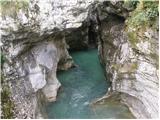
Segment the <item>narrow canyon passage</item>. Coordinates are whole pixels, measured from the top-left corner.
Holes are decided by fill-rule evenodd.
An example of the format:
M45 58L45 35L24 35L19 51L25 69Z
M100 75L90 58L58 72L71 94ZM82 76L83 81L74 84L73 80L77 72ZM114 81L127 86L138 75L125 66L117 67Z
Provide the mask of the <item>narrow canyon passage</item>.
M97 53L97 49L90 49L92 50L75 52L71 53L71 57L72 56L74 61L78 66L67 71L63 71L58 73L58 78L62 85L62 86L58 92L57 101L53 103L48 103L46 109L48 116L48 118L54 118L58 119L63 118L82 118L80 119L87 118L96 118L133 118L132 114L130 112L127 107L121 104L121 103L114 100L111 100L104 103L92 105L89 104L97 98L101 97L108 91L106 91L110 85L109 81L107 81L104 75L104 72L100 64L99 59Z
M100 119L105 118L119 118L155 119L159 118L159 61L159 0L69 0L0 0L1 13L0 18L1 39L0 43L1 49L0 55L1 59L1 111L0 113L1 119L23 119L68 118L96 118Z

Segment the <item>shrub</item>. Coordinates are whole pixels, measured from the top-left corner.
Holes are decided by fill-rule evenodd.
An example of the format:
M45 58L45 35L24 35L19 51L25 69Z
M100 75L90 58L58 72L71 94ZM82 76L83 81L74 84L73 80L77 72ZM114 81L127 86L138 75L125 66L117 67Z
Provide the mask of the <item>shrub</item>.
M148 25L153 24L155 19L159 14L158 7L158 3L155 1L143 1L139 2L136 9L131 13L131 17L128 20L128 24L133 25L131 26L137 27L141 25Z
M137 5L139 2L138 0L125 0L124 2L124 6L131 9L131 10L135 9Z
M2 17L9 16L15 18L17 16L17 12L21 9L24 11L28 9L29 4L29 0L0 0L0 4L1 10L0 12L2 13Z
M0 58L1 70L1 74L0 72L1 80L1 87L2 85L1 94L1 101L2 113L1 118L4 119L9 119L13 118L13 113L14 105L12 101L11 100L10 96L11 92L10 94L10 89L8 85L7 81L5 81L5 78L2 71L3 67L3 65L6 60L5 56L1 53L0 55L1 59Z

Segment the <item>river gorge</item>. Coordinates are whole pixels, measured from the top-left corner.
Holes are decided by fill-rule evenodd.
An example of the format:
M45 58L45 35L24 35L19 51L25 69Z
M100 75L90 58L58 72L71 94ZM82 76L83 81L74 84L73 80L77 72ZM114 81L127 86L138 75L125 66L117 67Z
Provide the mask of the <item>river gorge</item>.
M68 119L74 119L76 118L81 119L85 118L85 119L112 118L134 118L126 106L121 104L119 100L115 101L113 99L108 102L99 104L91 105L92 102L96 99L101 97L106 94L107 90L110 86L110 82L106 80L104 75L104 71L101 66L98 57L98 52L95 48L90 50L83 51L71 53L71 55L77 66L77 67L69 69L71 70L63 71L58 73L58 78L62 85L58 93L57 100L55 103L49 103L47 106L47 113L49 118L53 118L60 119L64 118Z
M159 89L159 34L159 18L158 1L133 1L127 0L121 1L109 0L44 0L35 0L9 1L1 0L1 20L0 24L1 30L1 82L2 86L1 95L1 107L2 109L1 118L17 118L21 119L42 118L50 118L54 119L69 118L81 119L86 118L90 119L94 118L105 119L114 119L154 118L159 118L159 105L158 101L159 97L158 93Z

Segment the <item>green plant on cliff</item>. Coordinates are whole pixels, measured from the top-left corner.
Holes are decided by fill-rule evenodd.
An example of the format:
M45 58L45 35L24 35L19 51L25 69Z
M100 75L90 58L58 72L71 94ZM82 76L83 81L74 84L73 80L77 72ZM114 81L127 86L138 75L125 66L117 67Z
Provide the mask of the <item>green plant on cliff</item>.
M159 14L158 6L158 2L156 1L140 1L138 4L136 9L131 13L131 17L128 19L128 23L133 26L138 27L142 25L149 25L153 24L153 23L155 19Z
M135 9L137 5L139 2L138 0L124 0L124 6L131 9Z
M21 8L22 11L26 11L28 8L29 4L29 0L0 0L0 7L1 9L0 10L2 17L9 16L15 18L16 18L17 14Z
M1 53L0 55L1 59L0 57L1 70L1 74L0 72L1 78L1 88L2 86L1 93L1 107L2 113L1 118L4 119L9 119L13 118L13 113L14 105L12 101L11 100L10 96L11 92L10 94L10 89L8 85L7 81L5 81L5 78L2 71L3 69L3 65L6 60L3 54Z
M13 113L14 105L10 98L10 90L8 86L9 85L4 85L4 82L2 85L1 100L2 114L1 118L4 119L9 119L13 118ZM1 76L1 80L4 81L2 79L5 79Z
M137 36L139 36L143 37L143 35L142 35L146 30L147 29L151 27L155 27L156 29L156 21L159 15L158 1L153 0L151 1L139 1L139 3L138 3L136 8L132 13L131 11L130 16L126 21L126 26L127 24L126 30L128 34L129 39L132 45L132 47L135 47L136 49L136 45L139 40ZM143 40L143 38L140 39Z
M1 71L3 66L3 65L6 59L4 55L1 53L0 54L0 59Z
M158 7L158 3L156 2L155 2L148 1L144 2L144 9L146 9L145 16L146 14L146 18L147 17L151 20L158 16L159 14Z

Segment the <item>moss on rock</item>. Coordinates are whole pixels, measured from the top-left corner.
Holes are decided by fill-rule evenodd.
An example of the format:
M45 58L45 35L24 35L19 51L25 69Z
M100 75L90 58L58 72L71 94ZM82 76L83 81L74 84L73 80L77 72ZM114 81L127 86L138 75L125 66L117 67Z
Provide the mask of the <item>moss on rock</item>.
M0 58L1 70L1 74L0 72L1 80L1 88L2 86L1 93L1 108L2 112L1 117L3 119L9 119L13 118L13 114L14 104L12 101L10 95L11 97L10 89L8 85L8 82L6 81L2 71L3 69L3 65L6 61L6 59L4 55L4 54L1 53L0 55L1 59Z
M158 2L154 1L140 1L140 3L138 4L136 9L131 13L131 17L129 17L128 22L127 22L130 27L131 27L131 26L136 28L142 26L142 27L147 26L153 24L154 24L154 22L156 18L159 14L158 7Z
M137 7L134 11L130 13L130 17L127 18L126 23L126 28L125 30L128 35L128 39L131 44L132 47L136 48L136 44L140 42L142 39L143 41L148 40L144 38L144 34L148 28L156 29L155 25L157 20L158 14L159 16L158 6L158 2L156 1L140 1L137 6Z
M1 82L2 86L1 97L1 101L2 113L1 118L4 119L9 119L13 118L13 114L14 104L11 99L10 96L11 95L9 86L7 85L9 84L4 84L7 82L3 80L5 79L3 75L1 75Z
M21 8L22 11L26 11L28 9L29 5L29 0L0 0L0 7L1 7L0 11L2 15L2 17L6 16L10 16L11 17L16 18L17 14L17 11L18 13Z
M132 46L132 47L136 47L136 43L138 42L137 35L136 33L132 32L128 32L128 37Z

